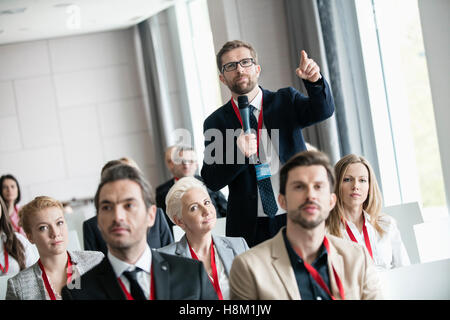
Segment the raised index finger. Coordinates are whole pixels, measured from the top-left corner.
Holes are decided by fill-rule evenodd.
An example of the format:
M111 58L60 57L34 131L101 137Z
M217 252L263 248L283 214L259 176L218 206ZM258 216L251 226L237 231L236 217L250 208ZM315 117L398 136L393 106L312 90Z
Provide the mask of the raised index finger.
M300 69L302 69L303 70L306 65L306 62L308 58L307 54L305 50L302 50L301 53L300 65Z

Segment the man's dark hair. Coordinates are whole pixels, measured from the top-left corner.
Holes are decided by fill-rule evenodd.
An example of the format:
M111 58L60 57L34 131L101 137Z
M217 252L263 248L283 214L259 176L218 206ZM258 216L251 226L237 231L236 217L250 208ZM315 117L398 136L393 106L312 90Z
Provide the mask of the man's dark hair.
M242 47L249 49L252 57L255 61L255 64L258 64L257 59L257 54L255 50L252 46L251 44L238 40L232 40L234 41L229 41L225 43L216 56L216 60L217 66L220 72L222 73L222 56L226 53L234 49Z
M94 202L98 214L99 206L99 195L102 188L105 184L116 181L121 180L130 180L136 182L140 186L144 202L147 209L151 206L155 204L152 187L139 170L131 166L124 164L117 164L108 168L103 172L99 186L95 195Z
M318 165L322 166L326 169L330 186L330 192L333 192L335 180L333 167L332 169L329 159L325 153L318 151L304 151L299 153L298 153L289 159L280 170L280 194L285 195L287 181L289 172L297 167L302 166L307 166Z

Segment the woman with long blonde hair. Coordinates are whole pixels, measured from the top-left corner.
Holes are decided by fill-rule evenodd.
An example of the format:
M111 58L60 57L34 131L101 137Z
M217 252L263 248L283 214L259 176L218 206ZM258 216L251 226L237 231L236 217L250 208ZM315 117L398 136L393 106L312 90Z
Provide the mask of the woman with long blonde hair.
M326 222L327 230L330 234L356 242L366 247L376 266L380 269L389 269L411 264L395 221L392 217L382 213L382 196L373 170L370 164L364 157L350 154L337 161L334 169L336 178L335 193L337 197L337 202Z

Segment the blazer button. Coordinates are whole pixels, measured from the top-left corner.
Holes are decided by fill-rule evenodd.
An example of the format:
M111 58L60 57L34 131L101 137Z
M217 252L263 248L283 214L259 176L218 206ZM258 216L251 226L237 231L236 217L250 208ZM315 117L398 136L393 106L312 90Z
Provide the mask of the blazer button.
M162 267L161 265L161 269L164 271L167 271L167 266L163 265Z

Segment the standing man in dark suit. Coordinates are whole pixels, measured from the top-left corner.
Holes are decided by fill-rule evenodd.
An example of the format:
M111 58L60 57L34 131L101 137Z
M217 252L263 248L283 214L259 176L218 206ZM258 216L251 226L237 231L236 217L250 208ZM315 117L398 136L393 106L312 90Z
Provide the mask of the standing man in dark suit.
M201 300L208 299L216 300L217 296L201 263L197 261L160 253L150 249L147 243L147 232L154 222L156 210L152 196L151 187L139 170L131 166L119 164L111 167L104 172L94 200L97 212L99 228L107 244L108 252L102 262L81 277L79 286L71 289L67 286L62 289L62 299L89 300L101 300L105 299L124 300L169 299L173 300L182 299Z
M320 73L320 67L302 51L299 66L295 72L303 81L309 96L308 98L292 87L280 89L276 92L271 92L258 86L258 79L262 68L258 63L256 52L250 44L237 40L227 42L218 53L216 57L220 80L229 88L232 98L224 105L211 114L204 122L205 147L204 160L201 175L206 185L213 190L218 190L228 185L229 189L226 232L227 236L244 237L249 245L253 246L274 236L286 223L286 213L277 202L279 191L279 168L293 155L306 149L301 130L306 127L317 123L331 117L334 111L334 104L328 84ZM247 96L250 105L250 125L256 134L243 134L241 130L243 126L238 105L238 96ZM249 160L256 156L258 160Z
M195 174L198 167L197 156L193 147L182 145L175 145L167 148L165 154L165 162L167 167L174 177L156 188L156 203L157 207L162 209L166 215L166 219L171 231L173 232L172 228L174 224L167 215L165 199L170 189L174 184L175 182L184 177L190 177L192 176L203 182L202 178L198 175ZM227 201L223 194L219 191L212 191L211 189L207 189L212 203L216 209L217 214L217 218L224 217L226 216L227 206Z

